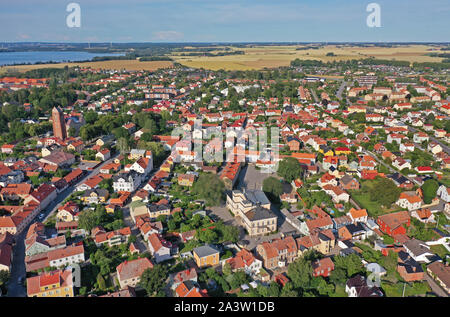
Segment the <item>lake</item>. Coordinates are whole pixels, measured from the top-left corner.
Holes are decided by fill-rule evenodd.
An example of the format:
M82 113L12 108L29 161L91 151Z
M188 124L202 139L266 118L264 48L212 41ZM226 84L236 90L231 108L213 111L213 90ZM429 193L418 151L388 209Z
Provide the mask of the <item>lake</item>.
M6 65L21 64L33 64L37 63L58 62L75 62L91 60L95 57L112 56L122 56L125 54L101 53L78 52L76 51L27 51L25 52L0 52L0 66Z

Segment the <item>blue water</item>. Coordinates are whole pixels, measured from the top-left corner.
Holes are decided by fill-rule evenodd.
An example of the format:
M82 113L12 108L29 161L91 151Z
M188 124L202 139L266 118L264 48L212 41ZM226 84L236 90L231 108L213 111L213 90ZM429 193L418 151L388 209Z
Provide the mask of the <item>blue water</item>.
M72 51L28 51L26 52L0 52L0 66L6 65L21 64L34 64L39 62L43 63L48 62L74 62L90 60L97 56L120 56L125 54L99 53L80 52Z

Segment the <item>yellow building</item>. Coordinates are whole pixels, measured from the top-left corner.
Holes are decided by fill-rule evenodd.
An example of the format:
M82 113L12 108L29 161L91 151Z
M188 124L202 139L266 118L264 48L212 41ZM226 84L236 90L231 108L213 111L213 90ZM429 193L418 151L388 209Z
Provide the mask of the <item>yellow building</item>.
M27 293L28 297L74 297L73 284L72 274L71 270L58 270L56 271L47 273L47 271L37 276L32 277L27 279Z
M182 186L189 186L189 187L193 186L193 184L195 180L195 175L191 174L181 174L179 175L178 176L178 184Z
M198 247L193 250L193 255L197 265L200 268L211 266L215 266L219 264L220 259L219 255L219 251L213 247L206 245L204 246Z
M325 156L334 156L334 152L333 151L330 147L326 146L322 146L319 148L319 152L323 154Z
M109 195L108 191L104 189L96 189L92 190L87 190L80 198L84 203L91 204L105 203L108 199Z

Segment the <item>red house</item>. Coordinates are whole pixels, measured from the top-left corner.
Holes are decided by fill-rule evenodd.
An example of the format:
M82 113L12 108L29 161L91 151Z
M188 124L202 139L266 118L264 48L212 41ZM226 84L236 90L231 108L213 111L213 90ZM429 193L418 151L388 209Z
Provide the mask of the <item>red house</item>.
M381 231L393 237L396 235L406 235L407 229L410 225L410 217L407 211L399 211L401 212L392 213L384 215L379 216L377 220L377 224L379 225Z
M315 277L319 276L328 277L334 269L334 264L331 258L327 257L319 260L314 261L312 264L313 272L313 276Z
M361 171L361 178L365 180L372 180L376 178L378 176L382 176L375 170L370 170L366 169Z
M274 277L275 282L279 284L282 287L284 287L289 281L288 277L283 274L279 274Z

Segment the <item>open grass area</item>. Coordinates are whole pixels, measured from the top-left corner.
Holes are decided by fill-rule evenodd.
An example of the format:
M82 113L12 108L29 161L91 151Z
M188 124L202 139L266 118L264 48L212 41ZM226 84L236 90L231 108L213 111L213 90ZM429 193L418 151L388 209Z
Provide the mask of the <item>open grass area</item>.
M284 66L289 66L291 61L295 59L308 60L319 60L324 62L333 61L342 61L356 59L363 59L371 57L382 59L415 62L440 62L444 58L426 56L430 51L431 47L426 45L405 45L390 47L378 47L374 46L362 47L347 45L334 45L322 46L317 49L308 48L308 49L296 50L305 46L300 45L284 46L266 46L250 45L246 47L232 48L230 49L244 51L245 55L233 55L209 57L203 56L181 56L175 53L171 57L179 63L189 67L210 69L213 70L223 69L228 70L255 70L267 68L274 68ZM326 56L332 52L335 56Z
M24 72L36 69L49 68L64 68L65 66L72 67L78 66L83 67L89 67L93 69L116 69L118 70L123 69L131 71L141 71L139 70L153 71L162 68L168 68L173 66L173 63L170 61L155 61L141 62L138 60L111 60L109 61L87 62L80 63L80 62L67 63L49 64L28 65L10 66L6 66L0 67L0 74L4 73L8 71L13 71Z
M434 245L430 247L431 251L436 254L443 259L447 258L445 257L449 255L450 255L450 252L442 245Z
M345 291L345 286L341 285L336 285L335 292L336 293L331 294L330 297L348 297L348 295Z
M394 284L387 282L382 282L381 287L385 293L387 297L402 297L403 293L403 289L405 288L404 297L419 296L423 296L427 294L425 293L431 292L431 288L429 286L426 282L422 282L406 283L406 287L404 283L394 283Z
M367 194L362 194L352 193L351 196L361 208L366 209L370 217L376 217L383 214L384 210L383 209L380 205L379 203L371 201L369 195Z

